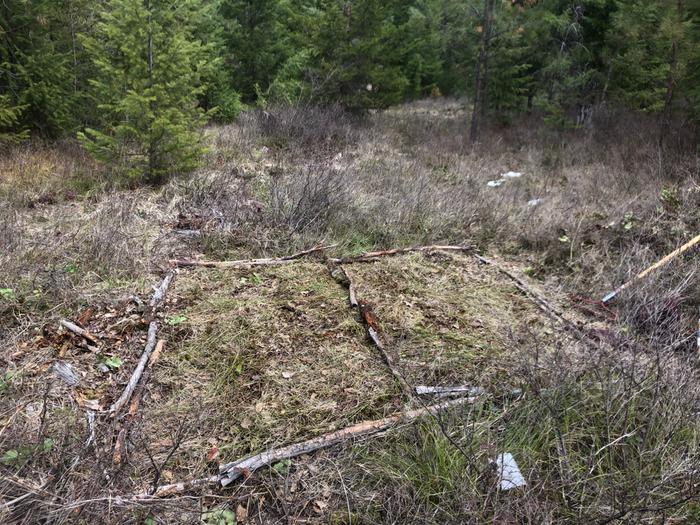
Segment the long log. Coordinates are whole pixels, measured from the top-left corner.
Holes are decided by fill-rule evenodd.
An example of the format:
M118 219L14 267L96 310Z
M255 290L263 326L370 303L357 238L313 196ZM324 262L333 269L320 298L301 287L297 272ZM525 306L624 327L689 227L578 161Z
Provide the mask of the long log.
M677 249L667 255L643 271L638 274L633 278L605 296L602 300L604 304L608 303L620 293L634 284L638 281L643 279L655 270L664 266L679 255L683 253L700 242L700 235L698 235Z
M249 268L261 266L272 266L290 264L301 258L311 254L323 251L333 246L318 246L287 256L276 258L264 258L229 261L210 261L188 260L171 260L170 263L175 266L182 267L193 267L224 268Z
M284 447L268 451L226 464L220 467L219 481L224 488L242 476L247 475L262 467L277 462L338 444L354 438L370 436L387 430L401 423L409 423L428 414L435 414L443 410L469 403L475 402L476 397L464 397L405 412L379 420L367 421L311 439Z
M173 266L182 267L201 267L225 269L230 268L249 268L263 266L273 266L289 264L307 255L325 250L332 247L332 246L319 246L288 256L276 258L264 258L228 261L216 261L182 260L175 259L170 261ZM473 248L466 246L439 245L392 249L382 251L368 252L354 256L347 256L327 259L332 263L339 264L348 264L362 262L371 262L381 257L397 255L414 252L457 251L469 251Z
M425 246L392 249L388 250L370 252L366 252L359 255L336 258L331 258L330 261L337 264L349 264L359 262L366 262L375 260L381 257L399 255L414 252L458 251L471 251L473 247L464 245L429 245Z

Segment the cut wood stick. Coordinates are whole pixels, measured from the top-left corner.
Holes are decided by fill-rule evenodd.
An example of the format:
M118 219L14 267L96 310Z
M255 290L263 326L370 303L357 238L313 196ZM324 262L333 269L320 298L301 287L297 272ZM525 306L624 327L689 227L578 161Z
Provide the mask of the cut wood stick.
M86 330L69 321L64 319L59 322L59 324L68 330L80 336L96 345L101 344L98 338Z
M332 446L356 438L370 436L387 430L401 423L409 423L429 414L436 414L441 411L475 401L476 397L464 397L397 414L393 416L379 420L367 421L302 442L268 451L220 466L220 482L223 487L227 486L242 476L247 475L262 467L273 463Z
M355 287L351 277L342 266L338 265L334 268L332 267L333 263L329 261L329 266L333 277L348 290L349 300L352 307L357 307L367 330L368 335L381 354L383 359L389 370L401 387L404 393L410 399L414 397L415 393L413 389L408 383L400 371L392 352L388 350L382 341L379 335L379 325L375 315L370 305L366 303L359 301L356 296Z
M129 405L129 409L117 437L113 454L113 464L117 466L121 464L126 446L126 438L132 425L138 411L139 406L154 366L163 350L164 344L164 340L159 340L154 350L148 363L147 368L143 375L139 389L133 396Z
M461 386L449 386L445 387L441 386L425 386L421 385L414 388L417 395L433 395L444 396L464 394L475 395L483 393L483 388L465 385Z
M161 283L155 290L149 305L151 309L155 309L162 303L164 299L168 289L174 277L174 272L169 272L165 277Z
M478 254L474 254L475 258L484 263L492 266L508 277L515 283L516 287L532 300L540 309L555 319L565 324L573 324L572 322L565 319L562 315L560 311L538 293L529 286L521 279L495 261Z
M270 266L290 264L301 258L311 254L323 251L334 246L333 244L328 246L318 246L287 256L276 258L263 258L242 260L230 261L210 261L188 260L172 260L169 262L175 266L184 267L198 267L221 268L247 268L259 266Z
M153 319L149 323L147 342L140 359L124 391L117 401L110 407L109 411L113 414L118 413L129 401L137 385L156 346L157 324ZM149 305L151 320L155 317L157 309L164 300L168 289L174 277L174 272L169 272L164 278L159 286L155 290Z
M114 413L119 412L124 405L128 403L141 377L151 355L155 348L156 344L157 324L155 321L151 321L149 325L147 343L139 361L125 389L119 399L111 406L109 412Z
M643 279L651 273L667 264L675 258L700 242L700 235L698 235L677 249L667 255L646 269L624 284L608 294L602 299L603 304L609 302L620 293L634 284L638 281Z
M473 247L464 245L431 245L405 248L398 248L394 249L370 252L366 252L359 255L336 258L332 258L331 261L337 264L348 264L358 262L372 261L381 257L398 255L407 253L416 252L454 251L471 251Z

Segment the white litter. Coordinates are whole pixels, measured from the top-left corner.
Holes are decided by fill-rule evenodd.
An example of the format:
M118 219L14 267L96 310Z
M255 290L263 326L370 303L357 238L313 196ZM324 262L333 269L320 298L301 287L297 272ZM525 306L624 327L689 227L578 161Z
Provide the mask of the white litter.
M504 453L497 456L496 460L501 490L509 490L515 488L521 487L526 485L526 482L521 473L520 470L511 453Z
M502 178L519 178L523 175L521 172L517 172L509 171L501 175Z
M544 199L540 198L531 199L528 203L527 202L528 206L536 206L542 203Z
M488 181L487 186L492 187L497 187L502 185L505 181L505 179L500 179L496 180Z

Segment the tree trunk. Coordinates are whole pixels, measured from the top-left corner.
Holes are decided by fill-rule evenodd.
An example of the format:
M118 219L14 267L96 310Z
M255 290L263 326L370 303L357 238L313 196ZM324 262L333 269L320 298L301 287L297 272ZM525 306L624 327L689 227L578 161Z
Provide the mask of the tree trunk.
M482 117L485 115L486 102L488 83L488 66L493 22L496 0L484 0L484 7L480 48L476 68L473 107L470 130L470 143L474 144L478 141Z

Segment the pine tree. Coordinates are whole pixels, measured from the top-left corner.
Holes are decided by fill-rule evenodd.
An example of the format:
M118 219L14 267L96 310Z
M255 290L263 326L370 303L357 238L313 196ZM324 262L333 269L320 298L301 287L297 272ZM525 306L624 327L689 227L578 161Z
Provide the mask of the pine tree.
M18 126L29 128L45 136L55 137L77 128L85 112L83 93L85 72L84 53L76 37L78 31L88 26L92 10L87 0L37 0L30 2L19 0L4 0L0 5L0 93L9 94L12 104L25 107L17 121Z
M342 2L335 0L322 0L318 28L312 38L313 66L309 72L316 90L323 99L339 102L350 109L382 108L401 101L409 84L402 66L405 62L405 54L400 45L400 32L394 18L397 1L361 0Z
M11 105L11 101L9 95L2 95L0 98L0 147L19 142L27 138L28 134L28 130L21 130L18 125L21 113L24 108Z
M667 134L674 104L689 75L688 65L698 44L692 40L693 23L685 0L668 1L662 0L619 0L609 41L616 51L612 58L612 92L616 99L633 108L660 115L660 143Z
M94 96L101 114L99 130L89 128L79 135L88 150L97 158L111 163L132 179L140 179L152 183L160 182L169 174L190 170L196 166L203 149L199 127L205 122L205 114L197 103L204 90L201 78L207 74L207 46L193 36L193 21L202 4L195 0L168 1L164 0L109 0L92 37L83 40L98 73L91 81Z

